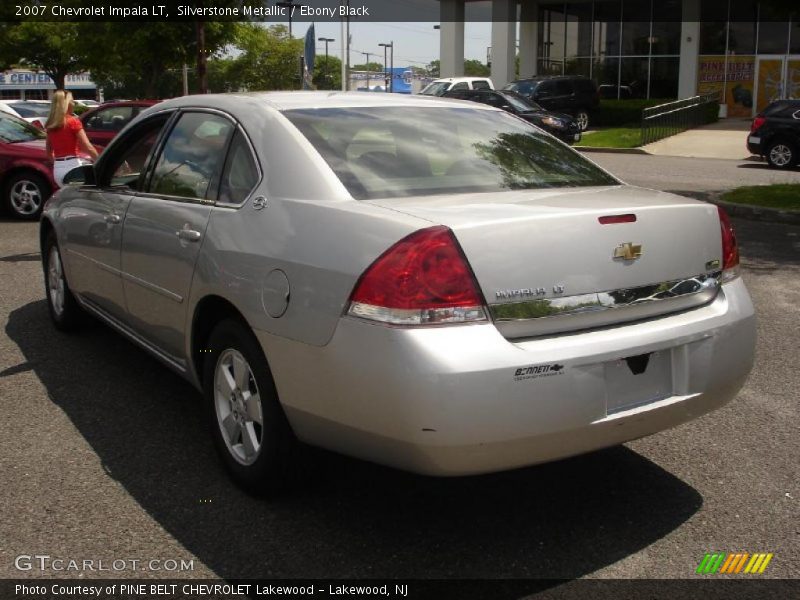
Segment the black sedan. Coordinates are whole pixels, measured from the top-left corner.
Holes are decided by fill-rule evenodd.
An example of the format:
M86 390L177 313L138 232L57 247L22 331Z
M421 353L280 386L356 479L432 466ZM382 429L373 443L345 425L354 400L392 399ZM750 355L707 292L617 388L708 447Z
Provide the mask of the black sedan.
M515 92L503 90L458 90L446 92L443 97L479 102L497 107L513 114L533 124L569 144L573 144L581 140L581 131L576 121L569 115L547 111L537 104L524 98Z
M772 103L754 118L747 141L747 148L752 154L756 154L765 158L770 167L781 169L787 169L800 164L800 100L780 100Z

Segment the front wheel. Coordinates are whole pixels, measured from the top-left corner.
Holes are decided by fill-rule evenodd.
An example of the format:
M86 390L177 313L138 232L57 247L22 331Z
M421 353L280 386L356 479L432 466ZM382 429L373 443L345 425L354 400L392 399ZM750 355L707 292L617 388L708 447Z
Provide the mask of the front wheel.
M274 493L285 487L292 466L296 443L289 424L278 400L273 379L258 341L249 329L237 320L225 320L216 327L210 336L203 371L203 387L210 425L217 449L227 469L235 481L248 491L258 494Z
M44 177L35 173L22 172L11 176L7 181L4 187L4 194L6 206L10 213L17 218L27 220L37 220L41 214L44 205L52 192L51 186Z
M45 287L49 314L54 325L62 331L73 331L79 327L84 316L68 285L65 274L62 259L56 237L54 232L50 232L45 243L42 256L45 279Z
M577 124L582 132L587 130L589 126L590 119L589 114L586 110L580 109L575 115L575 120Z
M793 166L798 160L797 151L793 144L781 140L770 143L766 153L766 159L769 166L773 168L782 169L787 169Z

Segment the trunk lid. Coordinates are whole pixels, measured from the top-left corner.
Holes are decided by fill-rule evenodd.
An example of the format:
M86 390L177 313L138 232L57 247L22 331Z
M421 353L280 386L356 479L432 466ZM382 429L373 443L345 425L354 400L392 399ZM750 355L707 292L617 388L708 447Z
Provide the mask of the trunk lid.
M683 310L709 302L717 294L722 251L718 212L713 205L661 192L621 185L608 187L512 191L493 194L472 194L375 200L370 203L451 227L471 266L498 328L509 339L591 328ZM622 215L635 215L635 222L601 224L599 218Z

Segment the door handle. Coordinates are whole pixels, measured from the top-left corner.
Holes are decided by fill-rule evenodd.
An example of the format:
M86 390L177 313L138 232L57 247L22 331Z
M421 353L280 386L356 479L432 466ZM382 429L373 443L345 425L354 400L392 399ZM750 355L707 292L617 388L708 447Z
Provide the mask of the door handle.
M177 237L183 240L192 242L196 242L200 240L202 236L200 232L195 230L187 229L182 229L176 232Z
M121 222L121 218L119 214L110 213L112 214L107 214L104 216L104 220L106 223L113 224L118 224Z

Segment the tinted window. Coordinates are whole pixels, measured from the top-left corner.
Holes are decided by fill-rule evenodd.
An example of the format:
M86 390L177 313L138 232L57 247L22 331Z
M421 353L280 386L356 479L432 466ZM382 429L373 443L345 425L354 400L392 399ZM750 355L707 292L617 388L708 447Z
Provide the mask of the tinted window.
M556 80L554 88L554 95L561 96L571 95L573 92L572 86L570 82L565 80Z
M22 142L30 141L45 138L45 133L23 120L12 115L0 113L0 140L7 143Z
M133 106L122 106L120 107L114 107L100 110L86 120L86 128L95 130L112 131L119 131L133 118L134 114Z
M469 192L489 192L511 189L531 189L570 186L591 186L614 185L618 182L588 161L534 127L504 112L444 105L436 108L404 107L337 108L290 110L283 113L311 142L354 197L364 199ZM322 132L327 132L327 142Z
M37 103L15 102L10 105L21 117L25 118L44 117L48 117L50 109L50 103Z
M488 81L484 80L477 80L472 83L473 90L474 89L490 89L490 86Z
M478 95L477 98L480 102L496 107L500 107L508 103L498 94L491 94L487 93Z
M216 196L218 176L221 170L226 146L233 129L233 123L222 117L210 113L185 113L170 133L155 168L150 187L150 192L162 195L195 198L212 198Z
M521 81L506 85L504 89L511 90L526 96L531 95L537 87L538 83L539 82Z
M464 82L460 82L453 85L452 90L464 90L469 89L468 83Z
M450 85L450 82L433 82L424 88L419 94L426 95L440 96L445 93Z
M232 141L220 186L219 202L234 204L241 204L247 197L259 181L259 173L249 145L243 134L237 130Z

